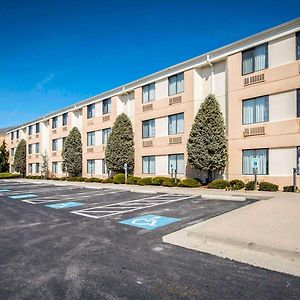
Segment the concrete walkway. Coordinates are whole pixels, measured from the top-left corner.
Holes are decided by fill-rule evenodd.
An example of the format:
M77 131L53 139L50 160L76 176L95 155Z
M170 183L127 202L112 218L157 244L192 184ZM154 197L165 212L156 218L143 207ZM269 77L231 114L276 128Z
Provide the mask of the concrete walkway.
M291 193L276 193L272 199L268 200L259 201L255 203L208 220L167 235L162 238L164 242L203 252L265 268L298 276L300 276L300 195Z

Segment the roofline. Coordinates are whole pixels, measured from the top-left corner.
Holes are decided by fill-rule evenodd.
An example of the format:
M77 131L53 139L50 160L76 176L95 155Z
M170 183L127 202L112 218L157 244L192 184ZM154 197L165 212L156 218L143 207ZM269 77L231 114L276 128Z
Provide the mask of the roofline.
M263 31L227 45L205 53L198 56L175 65L164 69L141 78L120 86L78 102L72 105L53 112L46 115L13 128L6 133L8 133L34 124L38 122L47 120L55 116L68 112L79 109L87 105L95 102L99 102L104 99L124 94L124 93L132 91L139 87L150 83L154 81L158 81L162 79L193 68L208 65L208 56L210 62L215 62L223 60L233 54L258 45L296 32L300 30L300 18L295 19L287 22Z

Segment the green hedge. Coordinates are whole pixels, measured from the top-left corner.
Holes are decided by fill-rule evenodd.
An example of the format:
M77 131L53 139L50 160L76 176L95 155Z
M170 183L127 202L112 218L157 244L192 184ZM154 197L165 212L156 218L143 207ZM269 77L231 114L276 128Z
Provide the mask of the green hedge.
M151 177L147 177L145 178L141 178L137 183L137 184L142 186L147 185L151 185L152 181L152 178Z
M103 179L102 182L103 183L113 183L113 179L111 178L105 178L107 179Z
M198 187L200 186L200 182L197 180L193 178L187 178L182 180L178 183L179 188L180 187Z
M268 182L260 182L259 185L259 191L278 191L278 185Z
M165 177L160 176L152 178L152 180L151 185L160 186L161 186L164 181L168 179L169 179L169 177Z
M179 178L178 180L177 178L177 183L175 183L175 179L168 178L164 180L162 184L162 186L169 187L176 187L180 182Z
M127 180L127 184L133 185L131 184L137 184L138 182L141 178L142 177L130 176L129 176Z
M121 173L117 174L113 177L113 180L114 184L125 184L125 174Z
M251 191L255 190L256 186L255 188L255 181L250 181L246 183L245 186L245 190L251 190Z
M233 179L235 180L231 180L229 183L228 188L231 190L240 190L244 188L245 187L245 183L242 181L238 179Z
M102 179L101 178L97 178L91 177L92 178L87 178L86 177L85 182L100 183L102 182Z
M8 179L19 178L22 176L19 174L15 174L4 172L6 173L0 173L0 179Z
M229 182L226 180L221 179L217 179L209 183L207 187L210 189L225 189L229 186Z

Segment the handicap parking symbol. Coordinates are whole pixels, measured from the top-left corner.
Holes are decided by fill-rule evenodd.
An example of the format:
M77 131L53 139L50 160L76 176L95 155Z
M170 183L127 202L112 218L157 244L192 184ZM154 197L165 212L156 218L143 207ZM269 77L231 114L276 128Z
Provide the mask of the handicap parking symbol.
M165 226L172 223L180 221L181 219L174 218L156 215L149 214L147 215L141 216L134 218L121 221L118 223L149 230L153 230L163 226Z
M45 206L56 209L60 209L73 207L85 205L83 203L77 202L65 202L63 203L58 203L54 204L46 205Z

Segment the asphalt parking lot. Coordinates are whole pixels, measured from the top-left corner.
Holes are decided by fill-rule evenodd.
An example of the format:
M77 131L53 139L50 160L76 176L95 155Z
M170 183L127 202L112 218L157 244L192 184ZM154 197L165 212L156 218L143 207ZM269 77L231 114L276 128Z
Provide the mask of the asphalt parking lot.
M234 201L204 200L197 196L136 193L114 189L95 189L47 184L20 183L2 180L0 184L0 299L255 299L300 299L300 278L271 271L162 243L162 236L185 227L251 203L252 199L242 202Z

